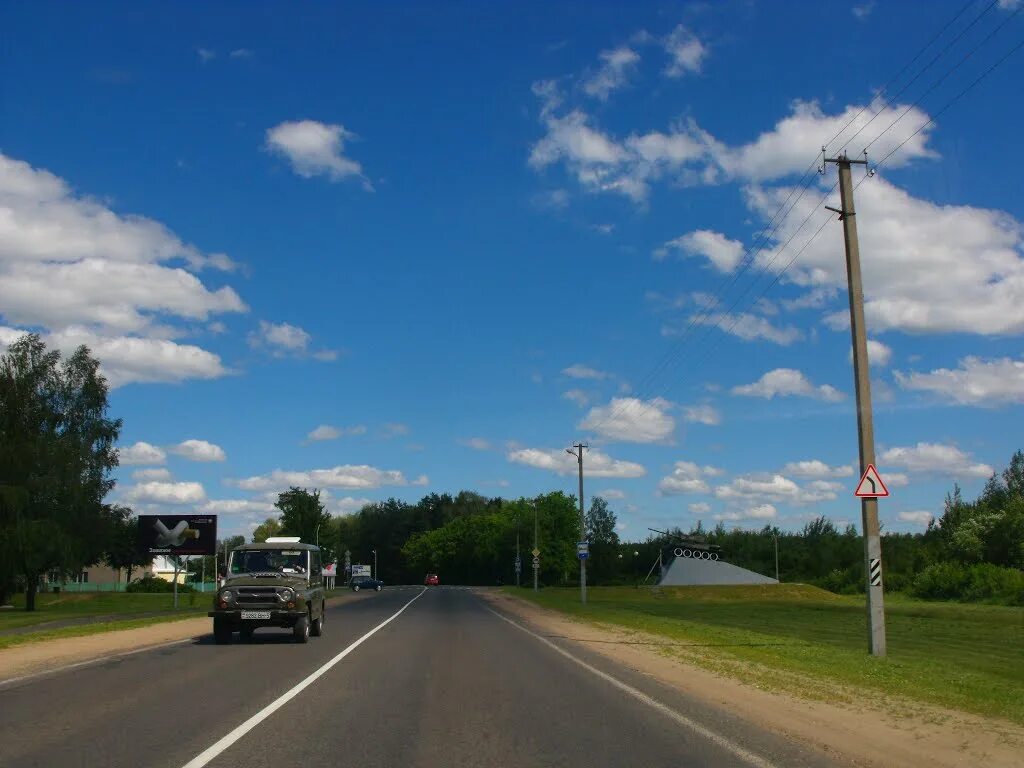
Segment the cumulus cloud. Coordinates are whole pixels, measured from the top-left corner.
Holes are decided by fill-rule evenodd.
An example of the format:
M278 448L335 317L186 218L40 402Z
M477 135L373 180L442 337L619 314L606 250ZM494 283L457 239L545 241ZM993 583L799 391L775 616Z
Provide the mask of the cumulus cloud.
M690 423L698 423L711 426L715 426L721 423L721 413L715 408L708 404L701 404L703 405L687 406L683 408L684 420Z
M575 475L578 470L577 459L567 453L565 449L557 449L520 448L511 450L507 454L507 461L556 472L561 475ZM637 463L615 459L597 450L590 450L585 455L585 470L588 477L598 477L636 478L646 475L645 467Z
M198 507L198 511L204 514L216 514L233 515L257 513L261 515L271 515L278 511L272 502L268 501L228 499L211 500L205 502Z
M429 477L424 474L420 474L416 479L412 481L412 485L421 486L425 486L429 485Z
M118 448L119 462L121 466L164 464L166 460L166 453L159 447L143 441L139 441L129 447Z
M165 482L154 481L141 483L128 487L125 493L125 498L132 502L163 504L197 504L206 500L206 495L202 484L195 482Z
M779 473L744 475L736 478L730 483L717 486L714 491L716 497L723 500L740 503L786 502L796 505L805 505L836 499L840 485L829 481L815 480L802 487L791 479Z
M702 229L685 234L666 242L654 252L655 258L662 259L673 251L685 256L706 258L710 264L720 272L729 274L736 268L744 256L745 248L739 241L729 239L720 233Z
M703 62L708 53L708 48L698 37L683 25L678 25L671 34L667 36L663 42L664 49L671 59L665 70L666 77L678 78L688 73L700 73Z
M986 479L994 474L993 468L987 464L976 462L966 453L955 446L923 442L918 442L915 446L896 447L890 448L882 452L879 458L880 466L903 468L912 473L948 475L954 477L960 477ZM889 475L882 475L888 482Z
M711 510L711 505L705 502L696 502L688 505L689 511L694 514L708 514Z
M289 161L294 172L303 177L326 176L333 181L354 177L362 180L366 189L373 190L365 176L360 164L344 155L345 142L355 138L355 134L348 131L341 124L328 124L311 120L301 120L280 123L266 132L266 145L269 150L284 157Z
M670 442L675 429L675 420L669 412L673 405L660 397L647 401L628 398L613 398L608 405L593 407L585 418L579 423L578 428L591 430L605 438L627 442L646 443Z
M573 402L580 407L584 407L589 404L589 396L583 390L577 389L571 389L562 393L562 398Z
M361 435L367 433L367 428L363 425L357 425L349 427L339 428L330 425L322 424L307 434L307 442L313 442L334 440L347 435Z
M170 448L171 453L191 461L202 462L220 462L226 460L226 454L221 447L203 440L188 439Z
M217 356L197 347L170 341L185 332L175 324L183 320L205 322L214 314L248 311L246 306L231 287L210 288L194 273L206 269L232 271L236 264L224 254L206 254L180 239L160 223L142 216L119 214L103 203L76 193L62 178L0 153L0 312L9 323L41 331L48 344L63 350L86 342L104 363L104 372L114 386L134 381L179 381L189 378L214 378L228 373Z
M692 316L689 322L696 325L711 326L746 341L762 339L783 346L787 346L803 338L803 333L794 326L777 326L766 318L748 313L736 313L706 312ZM667 326L663 331L663 335L671 336L681 332Z
M961 205L939 205L912 195L878 176L857 190L857 215L872 224L860 231L867 324L877 331L898 330L914 334L960 332L987 335L1016 334L1024 331L1024 229L1018 221L1004 212ZM822 212L811 213L820 196L804 195L774 235L775 245L759 254L756 261L774 273L780 271L794 253L807 246L786 273L785 280L815 293L824 289L845 295L847 278L843 259L835 259L834 237L810 238L818 227L798 228L808 215L821 221ZM767 221L791 192L789 188L751 189L747 199L754 212ZM838 331L849 327L848 307L842 306L826 314L826 324ZM783 254L780 248L792 237L792 242Z
M665 477L659 482L658 489L661 495L676 495L690 493L707 493L711 490L705 478L721 474L719 469L707 466L702 467L692 462L684 461L677 461L671 474Z
M599 492L595 495L608 500L622 500L626 498L626 494L622 491L617 489L606 489Z
M273 491L293 486L325 488L372 489L384 486L404 486L409 484L402 472L395 470L384 470L368 465L340 465L332 468L303 471L288 471L277 469L269 473L229 482L232 486L251 491Z
M169 470L165 468L151 468L134 471L132 475L133 480L142 482L151 481L167 481L171 480L171 474Z
M780 368L765 373L758 381L751 384L733 387L731 391L737 395L770 399L775 397L792 396L806 397L823 400L827 402L837 402L844 399L846 395L829 385L813 385L802 372L792 369Z
M577 363L562 370L563 374L571 378L601 380L609 378L610 374L582 364Z
M598 55L602 62L600 68L582 83L583 92L602 101L607 101L611 93L627 84L629 75L635 70L641 56L629 47L623 46L610 50L603 51Z
M805 460L787 463L783 468L783 474L801 478L817 480L852 476L855 470L852 464L831 466L821 460Z
M763 503L744 508L740 510L736 510L714 515L714 519L725 521L756 520L761 520L774 519L777 515L777 510L775 506L769 503Z
M906 511L898 513L898 518L900 521L907 522L922 526L927 526L935 517L930 511L921 511Z
M471 437L473 438L464 439L459 441L460 444L478 451L487 451L492 447L490 441L481 437Z
M956 369L939 368L928 373L895 371L895 377L901 387L908 390L930 392L949 402L965 405L994 406L1024 403L1024 361L1004 357L987 361L971 356L960 361Z

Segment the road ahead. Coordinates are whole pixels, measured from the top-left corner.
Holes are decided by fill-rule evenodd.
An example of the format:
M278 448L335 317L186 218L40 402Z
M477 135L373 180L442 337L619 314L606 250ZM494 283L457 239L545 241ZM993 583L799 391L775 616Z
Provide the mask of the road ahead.
M732 766L826 766L828 761L609 662L570 642L534 636L492 611L481 597L466 589L409 587L368 594L328 609L324 636L296 646L284 632L261 630L252 644L214 645L210 637L0 686L0 765L4 768L184 768L280 768L284 766L428 767L461 766Z

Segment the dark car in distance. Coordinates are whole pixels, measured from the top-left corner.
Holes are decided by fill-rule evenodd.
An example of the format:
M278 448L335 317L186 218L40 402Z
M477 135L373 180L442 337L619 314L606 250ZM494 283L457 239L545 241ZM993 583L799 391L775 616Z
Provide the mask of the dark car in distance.
M352 590L356 592L363 590L370 590L381 591L383 585L382 581L366 576L352 577L349 585Z
M439 586L439 578L437 574L430 573L426 575L425 584L427 586Z

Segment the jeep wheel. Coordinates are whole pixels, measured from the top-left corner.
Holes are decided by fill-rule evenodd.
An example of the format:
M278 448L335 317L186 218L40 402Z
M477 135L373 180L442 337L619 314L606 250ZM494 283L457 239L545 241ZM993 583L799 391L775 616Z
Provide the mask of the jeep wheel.
M382 588L380 587L382 586L378 585L375 588L375 590L378 592L380 592Z
M360 591L360 587L358 584L353 586L353 590L356 592Z
M310 623L308 615L299 618L296 622L293 629L293 638L296 643L307 643L310 635Z
M213 625L214 639L216 644L227 644L231 642L232 638L232 628L225 620L214 618Z
M310 631L310 636L319 637L323 635L324 612L324 605L322 604L320 617L314 620L313 620Z
M249 627L244 626L239 630L240 637L241 642L252 642L254 634L255 627Z

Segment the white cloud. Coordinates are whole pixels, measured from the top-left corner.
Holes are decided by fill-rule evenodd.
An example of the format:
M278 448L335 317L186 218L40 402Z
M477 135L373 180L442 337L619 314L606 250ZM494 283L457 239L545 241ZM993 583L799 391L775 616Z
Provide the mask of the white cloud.
M327 124L311 120L282 122L266 132L266 145L268 149L287 158L296 174L306 178L324 175L335 181L351 177L363 179L365 188L373 189L365 178L360 164L344 155L344 142L356 137L339 124Z
M538 208L548 210L562 210L568 207L570 201L569 194L565 189L554 189L541 192L533 196L532 201L533 205Z
M202 484L195 482L162 482L154 481L136 484L127 488L125 494L126 499L133 502L164 504L198 504L207 498Z
M606 101L612 92L626 85L630 73L635 71L637 64L640 60L640 56L631 48L623 46L615 49L603 51L599 54L602 64L599 70L583 82L582 87L585 93L602 101Z
M814 386L801 371L791 369L781 368L767 372L755 383L733 387L732 393L738 395L771 399L777 396L796 396L813 398L835 403L844 399L845 395L829 385Z
M522 448L510 450L507 455L508 461L555 472L561 475L575 475L578 470L577 458L569 455L564 449L550 449ZM585 455L585 474L589 477L604 477L633 478L645 476L646 472L643 466L637 463L615 459L597 450L590 450Z
M312 357L317 360L324 362L332 362L337 360L339 356L338 350L323 349L312 353Z
M909 485L909 478L905 473L886 472L884 477L882 478L887 487L890 488L905 487Z
M166 453L158 447L143 441L139 441L129 447L118 448L119 462L121 466L145 465L162 464L166 461Z
M774 519L777 515L777 510L775 506L769 503L764 503L747 507L741 510L736 510L715 515L713 519L726 521L727 520L735 521L744 520L757 520Z
M368 498L358 498L347 496L337 499L331 499L325 504L330 512L337 514L347 515L357 512L365 506L374 502Z
M473 438L464 439L459 441L460 444L478 451L486 451L491 449L491 444L489 440L481 437L471 437Z
M891 466L905 469L912 473L949 475L955 477L965 477L987 479L994 473L993 468L986 464L976 462L966 453L955 446L923 442L919 442L914 446L890 448L882 452L879 458L880 467ZM889 478L883 471L883 480Z
M562 398L575 403L580 407L585 407L589 402L589 396L583 390L577 389L572 389L562 393Z
M711 510L711 505L705 502L696 502L688 505L689 511L694 514L708 514Z
M429 485L429 477L424 474L420 474L416 479L412 481L412 485L421 486L425 486Z
M882 342L872 339L867 339L867 345L869 365L872 367L886 367L892 359L892 349ZM852 347L848 356L852 364L853 351Z
M673 31L663 42L664 47L671 60L664 73L671 78L678 78L687 73L700 73L703 62L708 53L708 49L692 32L682 25L678 25Z
M714 493L716 497L727 501L738 502L786 502L798 505L812 504L836 499L841 486L837 483L818 480L810 482L806 487L802 487L793 480L777 473L744 475L736 478L729 484L716 486Z
M875 0L868 0L868 1L858 5L853 6L851 9L852 14L859 20L865 20L873 11L875 7Z
M957 369L939 369L926 373L915 372L905 373L896 370L895 377L903 389L931 392L946 400L959 404L989 406L1024 403L1024 361L1003 358L986 361L972 356L960 361Z
M133 480L142 482L151 481L167 481L171 480L171 474L169 470L165 468L151 468L134 471L132 475Z
M221 447L203 440L188 439L170 448L170 452L191 461L202 462L220 462L226 460L226 454Z
M899 330L909 333L971 333L989 335L1024 333L1024 229L1016 219L1004 212L967 206L941 205L919 199L878 176L857 189L857 216L864 222L872 222L860 230L866 322L874 331ZM813 239L786 273L785 280L810 290L837 289L846 294L845 260L835 258L835 243L841 243L841 232L830 230L831 234ZM796 232L808 214L820 221L824 213L811 214L819 195L804 195L775 234L776 245L758 255L757 262L775 272L779 272L819 228L813 225ZM792 190L785 187L768 190L752 189L747 199L754 212L767 221ZM843 306L825 316L829 326L838 330L849 328L848 308ZM779 248L792 237L792 242L783 254Z
M582 364L577 363L562 370L563 374L569 377L579 379L587 379L602 380L608 378L610 374L587 366Z
M228 481L231 485L245 490L258 491L277 491L291 486L325 488L373 489L383 486L403 486L409 484L403 473L397 470L384 470L368 465L342 465L331 468L302 471L287 471L278 469L264 475L258 475L243 479Z
M251 50L244 48L241 48L230 51L229 57L235 59L246 59L251 58L255 55Z
M693 406L687 406L683 408L684 420L690 423L698 423L711 426L719 425L721 422L721 413L711 405L705 404Z
M1003 10L1015 10L1020 4L1021 0L998 0L998 7Z
M307 434L307 441L312 442L334 440L346 435L361 435L367 433L367 428L363 425L356 425L351 427L339 428L330 425L322 424Z
M853 465L843 465L831 466L822 461L814 459L787 463L782 470L783 474L808 479L823 479L845 477L851 477L855 472Z
M935 517L930 511L905 511L898 513L898 519L904 522L908 522L923 526L927 526Z
M199 506L198 511L207 514L223 514L227 515L238 514L248 514L257 513L261 515L271 515L278 511L272 502L266 501L230 499L213 500L211 499Z
M651 443L666 442L670 440L675 429L675 420L669 412L673 405L660 397L646 401L635 398L613 398L607 406L594 406L580 423L577 428L592 430L603 437L613 440L641 443Z
M617 489L606 489L595 494L607 500L622 500L626 498L626 494L622 491Z
M692 316L690 322L697 325L712 326L746 341L761 339L785 346L803 338L803 333L794 326L776 326L766 318L747 313L732 314L728 313L704 313ZM664 335L674 335L678 332L668 328L663 331Z
M216 52L213 50L205 48L198 48L196 52L201 62L204 64L210 61L216 57Z
M668 241L654 252L655 258L662 259L671 251L676 251L685 256L706 258L711 265L721 273L730 273L739 265L746 251L742 243L728 238L720 233L703 229L688 233Z
M400 436L409 434L409 426L403 423L386 423L383 428L386 437Z
M721 471L713 467L702 467L692 462L684 461L676 461L672 474L663 478L659 483L658 488L660 495L677 495L687 493L707 493L711 490L704 477L719 475Z
M305 352L312 338L310 334L301 328L287 323L276 324L261 320L259 324L259 330L251 333L249 337L249 344L255 348L263 346L270 348L275 355L281 355L287 353L300 354Z

